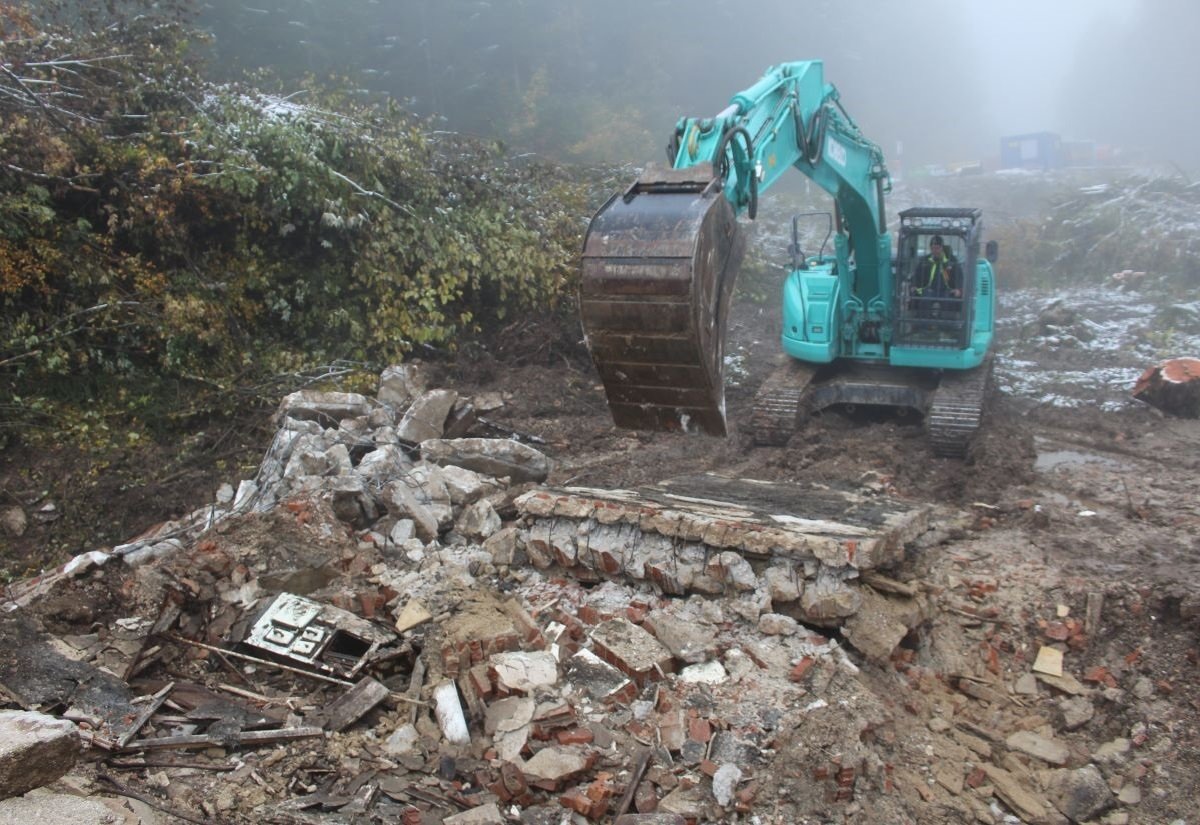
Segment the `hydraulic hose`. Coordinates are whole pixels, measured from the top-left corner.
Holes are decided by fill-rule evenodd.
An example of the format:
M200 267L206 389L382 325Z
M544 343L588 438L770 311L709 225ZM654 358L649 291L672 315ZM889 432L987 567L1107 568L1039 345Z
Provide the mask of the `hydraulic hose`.
M750 219L756 218L758 197L757 178L753 165L753 146L751 138L748 132L744 127L739 125L726 130L719 141L715 155L718 175L723 181L729 173L729 163L726 152L734 136L740 134L750 166L747 177L749 182L749 199L747 207L747 214Z
M814 114L809 124L808 133L804 138L804 144L803 148L805 160L811 165L815 165L820 158L827 124L823 108L819 108Z

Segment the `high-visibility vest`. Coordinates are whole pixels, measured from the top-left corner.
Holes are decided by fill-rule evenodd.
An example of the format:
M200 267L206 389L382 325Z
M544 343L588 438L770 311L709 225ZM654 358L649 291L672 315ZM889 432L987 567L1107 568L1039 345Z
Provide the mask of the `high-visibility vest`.
M917 292L919 294L932 287L939 275L948 289L952 286L950 278L950 267L953 263L948 257L944 256L940 259L935 258L931 255L927 257L931 264L928 282L922 287L918 287Z

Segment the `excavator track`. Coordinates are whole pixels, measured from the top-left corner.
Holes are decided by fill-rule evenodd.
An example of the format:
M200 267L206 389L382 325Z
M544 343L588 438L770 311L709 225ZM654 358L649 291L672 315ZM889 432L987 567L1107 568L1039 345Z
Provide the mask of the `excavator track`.
M750 420L751 432L755 444L761 446L785 446L800 425L805 411L805 398L807 389L817 371L815 366L789 359L788 363L778 366L766 379L755 397Z
M926 416L926 426L931 450L937 456L962 459L966 457L972 441L981 426L986 398L990 387L994 359L989 355L981 365L971 370L945 372L933 398Z
M721 436L726 435L723 347L730 295L745 246L735 216L714 175L710 163L682 170L648 170L622 195L615 196L592 218L583 249L580 306L586 341L602 381L614 423L628 429L698 431Z

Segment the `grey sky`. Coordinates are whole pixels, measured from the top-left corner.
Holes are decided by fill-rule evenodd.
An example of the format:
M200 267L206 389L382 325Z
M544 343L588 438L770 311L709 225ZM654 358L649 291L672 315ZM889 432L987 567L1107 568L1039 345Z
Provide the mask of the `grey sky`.
M1063 81L1069 74L1079 53L1088 50L1088 39L1096 24L1114 19L1127 21L1140 0L975 0L964 4L968 10L986 88L982 90L988 114L1003 135L1039 131L1060 131L1069 136L1071 125L1062 107ZM1114 56L1114 68L1122 62L1119 56Z

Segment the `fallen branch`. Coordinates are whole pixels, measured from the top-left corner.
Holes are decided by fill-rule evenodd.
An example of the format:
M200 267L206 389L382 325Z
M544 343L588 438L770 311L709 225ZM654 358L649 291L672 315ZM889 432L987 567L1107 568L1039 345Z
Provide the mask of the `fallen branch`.
M7 75L28 98L41 109L48 119L57 126L64 131L69 131L68 127L57 118L50 109L46 106L45 102L26 86L25 81L9 69L7 65L0 64L0 71Z
M123 761L108 759L105 764L112 769L121 770L140 770L150 768L177 768L217 772L231 772L237 770L237 765L218 765L189 761L147 760Z
M198 734L171 736L137 740L128 744L125 749L131 751L169 749L192 749L224 746L231 741L243 746L274 744L308 738L324 736L324 729L316 726L254 731L244 731L233 735L219 734Z
M210 820L199 819L167 806L151 796L132 789L120 783L108 775L100 774L96 780L106 785L116 794L137 800L181 820L199 825L212 825Z
M381 193L365 189L357 183L346 176L332 169L328 169L329 173L335 177L343 181L355 189L358 194L379 199L391 206L395 209L416 217L415 213L411 208L393 201Z

